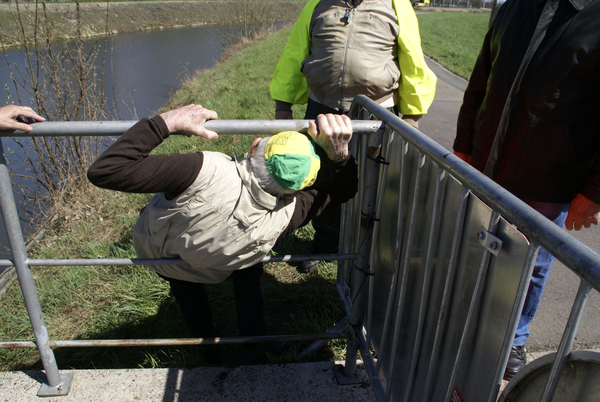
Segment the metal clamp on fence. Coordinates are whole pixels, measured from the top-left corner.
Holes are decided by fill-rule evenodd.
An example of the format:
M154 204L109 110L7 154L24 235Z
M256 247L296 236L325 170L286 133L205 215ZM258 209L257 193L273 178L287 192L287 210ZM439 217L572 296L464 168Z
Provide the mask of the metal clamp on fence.
M482 230L477 233L477 236L480 242L488 251L496 256L498 256L501 249L503 245L503 241L486 230L482 226Z

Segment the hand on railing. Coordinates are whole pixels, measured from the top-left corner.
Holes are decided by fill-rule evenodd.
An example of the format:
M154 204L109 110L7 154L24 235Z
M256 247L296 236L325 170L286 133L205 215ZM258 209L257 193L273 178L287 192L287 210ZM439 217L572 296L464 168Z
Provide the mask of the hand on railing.
M170 133L178 132L186 134L189 136L199 136L208 139L215 139L219 136L214 131L205 129L204 124L207 120L213 120L218 119L217 112L203 108L201 105L196 105L192 104L187 106L176 109L163 113L160 115L165 122Z
M326 152L329 159L333 161L340 160L346 157L349 153L348 144L352 136L352 124L350 119L347 115L327 114L325 115L321 114L317 116L317 122L310 120L309 125L308 134L314 139L315 143L321 147Z
M0 108L0 130L11 130L32 131L32 127L26 123L32 123L38 121L45 121L45 118L37 114L29 107L13 105L8 105Z

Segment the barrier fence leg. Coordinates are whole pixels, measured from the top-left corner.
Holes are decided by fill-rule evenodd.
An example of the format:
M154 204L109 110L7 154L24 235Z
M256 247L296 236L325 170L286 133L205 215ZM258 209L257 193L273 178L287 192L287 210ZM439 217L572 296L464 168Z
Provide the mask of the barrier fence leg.
M557 351L555 360L550 373L541 398L540 399L541 402L548 402L553 400L560 378L561 373L568 359L577 331L580 322L583 314L592 288L587 282L581 279L579 289L577 294L569 317L566 326L561 342Z
M0 142L0 205L14 264L23 296L35 337L37 345L48 382L48 384L42 384L37 396L49 396L68 395L72 374L66 374L61 378L52 349L48 345L49 338L43 317L32 274L27 262L27 256L13 193L9 174L4 154L1 139Z
M301 362L309 360L311 354L315 353L326 345L331 340L327 339L323 339L314 342L301 352L297 356L297 360ZM343 331L348 325L348 318L345 317L325 333L339 333Z
M378 133L370 136L371 141L367 152L369 157L361 163L366 163L365 187L361 211L361 220L359 234L361 241L355 268L354 283L352 293L352 306L349 323L350 332L353 336L347 348L345 367L345 375L354 377L356 370L357 353L360 346L360 336L363 324L365 292L369 289L365 282L370 271L369 263L373 232L373 226L376 210L377 193L379 174L379 165L376 157L380 152L383 135ZM366 344L364 350L368 351L370 347Z

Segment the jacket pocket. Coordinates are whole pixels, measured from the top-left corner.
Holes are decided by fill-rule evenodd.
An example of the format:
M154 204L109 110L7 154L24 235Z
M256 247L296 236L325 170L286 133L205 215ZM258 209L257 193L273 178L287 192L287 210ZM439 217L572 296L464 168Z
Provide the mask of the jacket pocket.
M329 93L330 88L338 88L339 91L340 83L341 63L334 62L335 58L332 55L324 58L316 58L313 54L302 62L301 71L305 77L311 90L317 93Z

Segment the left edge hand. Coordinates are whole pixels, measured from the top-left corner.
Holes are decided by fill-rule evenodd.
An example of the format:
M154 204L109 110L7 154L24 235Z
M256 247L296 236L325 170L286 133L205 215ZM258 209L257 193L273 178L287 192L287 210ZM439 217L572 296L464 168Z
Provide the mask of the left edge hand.
M46 119L36 113L29 107L13 105L8 105L0 108L0 130L19 130L28 132L32 131L32 127L25 123L22 118L28 119L26 121L34 122L38 121L42 122Z

